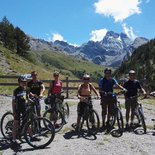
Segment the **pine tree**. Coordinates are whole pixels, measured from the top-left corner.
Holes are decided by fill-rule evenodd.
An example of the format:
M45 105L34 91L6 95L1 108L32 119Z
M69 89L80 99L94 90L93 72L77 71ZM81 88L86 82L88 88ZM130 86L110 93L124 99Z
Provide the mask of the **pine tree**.
M15 35L14 32L14 26L10 23L6 17L5 16L2 20L2 22L0 22L0 39L4 46L5 47L9 49L14 50L16 46L16 42L14 36Z
M22 55L22 56L26 54L26 53L30 48L29 43L29 39L25 33L18 27L15 28L15 32L16 46L17 54Z

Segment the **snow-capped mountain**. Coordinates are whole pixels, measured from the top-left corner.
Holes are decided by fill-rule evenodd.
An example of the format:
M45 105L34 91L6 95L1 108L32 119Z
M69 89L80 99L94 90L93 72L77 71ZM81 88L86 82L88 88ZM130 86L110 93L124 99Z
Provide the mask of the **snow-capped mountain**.
M108 31L104 38L100 42L88 41L89 42L83 44L79 47L74 47L74 46L67 43L68 42L61 41L49 42L44 40L38 39L30 38L30 45L32 50L36 51L45 50L49 50L54 51L61 52L77 57L75 58L80 58L88 60L101 65L117 67L120 66L122 61L128 58L136 48L145 43L148 42L148 39L140 37L135 39L136 40L131 40L126 34L122 33L119 34L112 31Z

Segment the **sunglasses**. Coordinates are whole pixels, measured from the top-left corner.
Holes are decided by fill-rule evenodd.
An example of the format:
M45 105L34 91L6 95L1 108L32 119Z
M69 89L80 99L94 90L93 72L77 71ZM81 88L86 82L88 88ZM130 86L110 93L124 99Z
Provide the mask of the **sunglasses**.
M32 76L37 76L37 74L32 74Z
M89 78L83 78L83 80L88 81L91 79Z
M105 72L105 74L110 75L112 73L110 72Z

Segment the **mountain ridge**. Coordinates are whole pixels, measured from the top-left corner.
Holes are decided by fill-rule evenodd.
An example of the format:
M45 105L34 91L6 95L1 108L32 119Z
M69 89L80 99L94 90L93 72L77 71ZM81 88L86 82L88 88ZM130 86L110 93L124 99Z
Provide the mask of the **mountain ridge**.
M80 58L86 60L87 60L96 64L105 66L118 67L121 65L122 61L126 60L129 56L131 56L134 50L140 46L148 42L149 40L143 37L138 37L134 40L130 39L125 33L116 33L112 31L108 31L101 41L99 41L95 42L90 40L86 43L83 43L80 47L76 47L64 41L60 41L56 40L55 42L50 41L46 41L42 39L40 39L30 38L30 44L31 50L35 51L48 50L58 51L65 54L74 56L76 58Z

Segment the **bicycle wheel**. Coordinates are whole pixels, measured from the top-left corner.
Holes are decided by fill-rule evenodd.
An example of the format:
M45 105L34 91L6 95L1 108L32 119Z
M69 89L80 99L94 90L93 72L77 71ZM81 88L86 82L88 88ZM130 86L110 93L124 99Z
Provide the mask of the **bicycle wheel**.
M123 133L124 125L122 113L120 109L118 109L117 112L117 121L118 129L122 131Z
M13 124L14 116L13 118L13 113L11 112L7 112L2 116L1 123L1 132L4 137L4 138L9 139L13 138L12 137Z
M93 108L90 112L86 121L87 121L87 126L88 130L91 130L98 131L100 127L100 122L98 114Z
M70 111L69 110L69 106L67 102L63 103L62 104L62 112L64 116L65 122L66 123L68 123Z
M38 149L39 148L45 148L47 146L53 141L55 134L54 126L52 124L48 119L42 117L38 117L38 118L33 119L26 123L24 129L24 136L27 143L34 148Z
M117 113L116 118L117 122L116 126L117 124L117 128L114 129L110 132L113 137L121 137L123 134L124 129L124 125L122 113L120 109L117 109L116 115Z
M140 108L138 110L139 114L140 122L141 127L143 128L144 134L146 134L146 130L147 130L144 116Z
M63 115L59 110L56 112L51 109L47 109L49 110L45 111L44 115L43 113L43 117L44 117L50 120L52 124L53 124L55 128L55 132L59 132L63 127L64 123L64 119Z
M109 120L108 122L111 127L113 127L115 125L116 119L115 115L112 115Z

